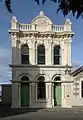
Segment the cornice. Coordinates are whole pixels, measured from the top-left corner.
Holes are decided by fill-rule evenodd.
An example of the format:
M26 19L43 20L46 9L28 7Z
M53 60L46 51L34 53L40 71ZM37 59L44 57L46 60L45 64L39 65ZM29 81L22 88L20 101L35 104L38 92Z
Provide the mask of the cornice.
M20 37L32 37L32 36L36 38L63 38L68 37L66 38L73 37L74 33L75 34L74 32L70 32L66 31L60 32L46 31L45 32L33 31L22 31L16 30L12 29L14 30L10 29L12 30L8 30L9 34L14 35L12 36L16 35Z
M63 65L27 65L19 64L21 65L13 64L8 65L13 68L65 68L67 66ZM72 66L68 66L68 68L72 68Z

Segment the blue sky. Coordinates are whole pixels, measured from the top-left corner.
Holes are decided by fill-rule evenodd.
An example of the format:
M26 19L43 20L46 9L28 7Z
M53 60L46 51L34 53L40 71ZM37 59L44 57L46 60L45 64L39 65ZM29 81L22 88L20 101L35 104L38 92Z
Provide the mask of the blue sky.
M72 23L72 29L75 33L75 36L73 37L72 44L72 62L75 66L79 66L83 64L83 32L83 19L81 18L77 19L73 17L71 13L67 16L65 18L61 12L59 12L58 16L56 13L57 5L49 0L46 0L46 3L42 6L43 5L38 6L34 0L12 0L12 14L9 14L5 6L4 1L4 0L1 1L3 2L0 2L0 83L8 83L11 78L11 68L7 65L11 63L11 42L10 37L8 33L8 29L10 29L11 24L11 20L12 16L16 16L17 20L22 23L31 23L32 19L37 15L38 15L41 10L45 12L45 16L46 15L52 20L53 24L64 24L66 18L70 18L70 19ZM41 3L41 0L40 1Z

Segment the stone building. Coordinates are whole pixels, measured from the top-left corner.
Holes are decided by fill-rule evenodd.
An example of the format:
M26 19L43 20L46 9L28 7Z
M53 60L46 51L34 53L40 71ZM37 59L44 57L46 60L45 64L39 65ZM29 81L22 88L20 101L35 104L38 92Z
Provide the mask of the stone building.
M12 107L15 108L26 107L35 108L33 107L42 108L51 108L55 106L70 107L74 106L75 105L73 101L77 99L76 98L73 91L74 85L74 83L73 72L71 76L71 72L72 65L71 60L71 44L74 33L71 28L71 23L69 19L66 19L65 23L62 25L54 25L50 19L41 11L38 16L37 16L32 20L31 24L23 24L18 22L15 16L13 17L12 18L11 24L11 28L9 31L10 36L11 34L12 52L12 62L10 66L11 68L12 66L12 81L11 79L12 85ZM76 104L77 106L77 102L76 100Z

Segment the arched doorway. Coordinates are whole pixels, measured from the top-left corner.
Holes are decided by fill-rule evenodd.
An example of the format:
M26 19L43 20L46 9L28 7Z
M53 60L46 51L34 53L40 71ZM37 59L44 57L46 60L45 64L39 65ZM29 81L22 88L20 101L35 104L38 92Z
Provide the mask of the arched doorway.
M54 80L54 106L60 106L61 104L61 78L59 77L55 77Z
M29 78L27 76L23 76L21 79L21 105L22 107L29 106Z

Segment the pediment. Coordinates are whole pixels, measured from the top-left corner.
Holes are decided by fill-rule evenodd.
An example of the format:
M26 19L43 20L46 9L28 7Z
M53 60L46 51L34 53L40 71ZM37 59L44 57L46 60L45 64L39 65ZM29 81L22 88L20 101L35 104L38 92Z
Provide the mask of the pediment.
M52 23L50 19L46 16L45 17L44 12L41 11L39 15L35 17L32 21L32 24L35 24L39 26L45 26L53 24Z

